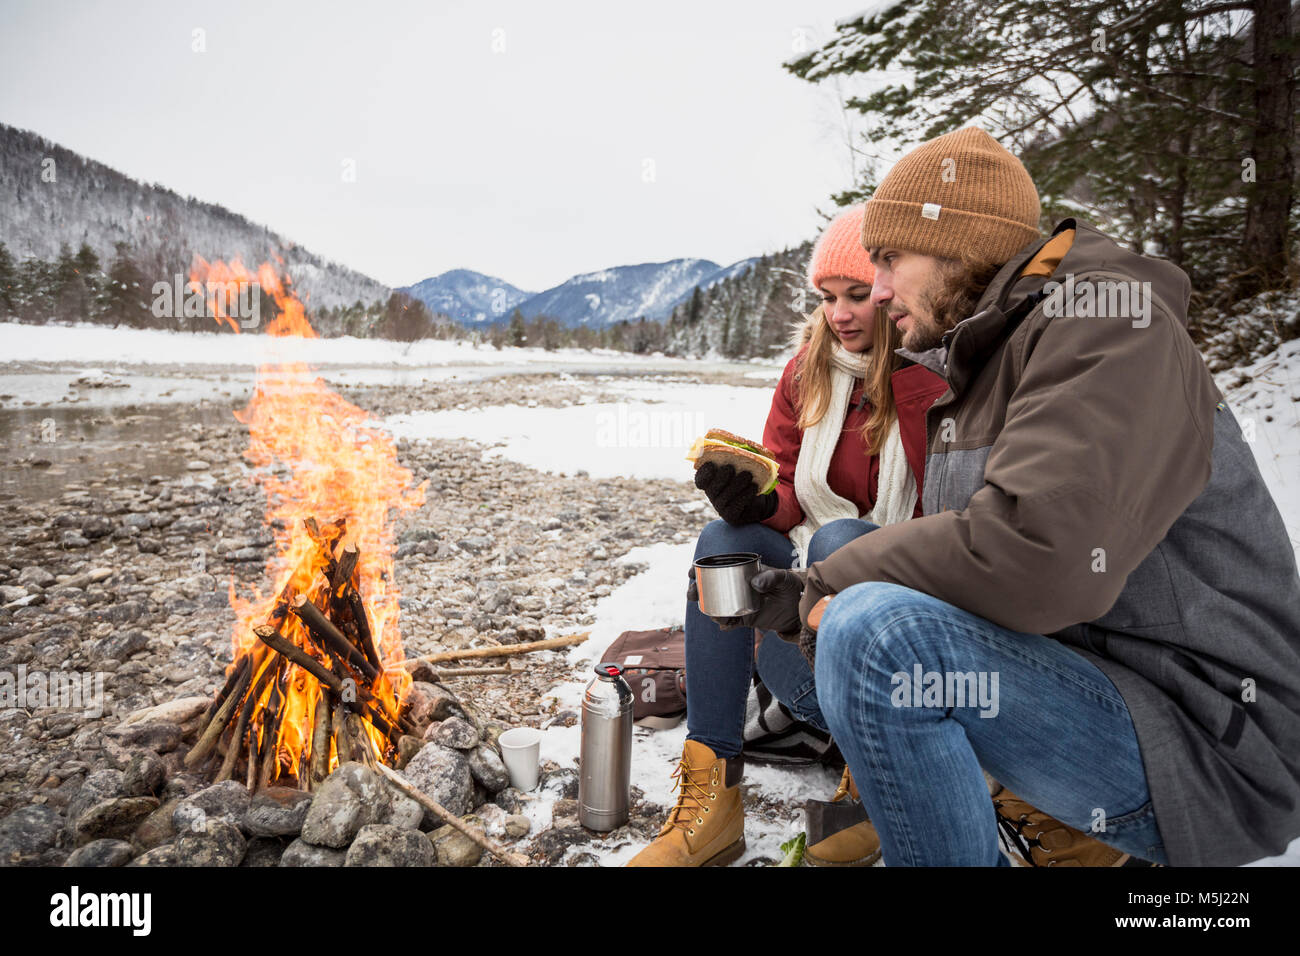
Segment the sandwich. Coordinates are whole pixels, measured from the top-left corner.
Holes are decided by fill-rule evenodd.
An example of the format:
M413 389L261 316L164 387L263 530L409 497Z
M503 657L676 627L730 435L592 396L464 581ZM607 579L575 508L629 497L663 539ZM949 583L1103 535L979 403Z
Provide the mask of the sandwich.
M742 472L750 474L761 494L770 493L777 487L779 466L772 451L761 445L721 429L713 428L693 443L686 457L697 469L706 462L713 462L718 465L732 465L738 473Z

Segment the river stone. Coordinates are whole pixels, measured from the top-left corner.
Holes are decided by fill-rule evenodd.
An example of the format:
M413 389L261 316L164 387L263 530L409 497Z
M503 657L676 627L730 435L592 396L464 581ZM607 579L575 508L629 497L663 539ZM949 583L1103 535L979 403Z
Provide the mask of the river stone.
M453 716L444 720L426 735L426 739L441 744L446 747L459 750L471 750L478 745L478 733L469 722L461 718Z
M158 846L135 858L126 866L137 867L150 867L154 866L167 867L174 867L183 865L176 845L170 843Z
M211 820L221 820L238 827L250 803L250 794L246 787L237 781L227 780L218 783L182 800L173 815L173 823L177 832L181 834L188 832L202 832L204 823Z
M513 787L508 786L497 794L493 801L498 806L511 814L521 813L525 805L522 792Z
M263 837L254 837L248 841L247 850L239 866L248 868L259 867L277 867L285 849L283 842L277 838Z
M490 747L480 745L470 752L468 759L472 777L488 792L495 795L509 786L508 772L500 756Z
M74 836L79 846L99 839L125 839L130 837L138 827L159 805L157 798L139 796L135 797L116 797L93 805L81 813L74 823Z
M181 801L180 798L172 798L160 806L143 821L132 836L131 841L137 852L146 852L171 841L177 836L173 820L174 812Z
M70 831L80 816L93 805L124 794L124 775L122 771L114 769L104 769L92 772L86 778L77 794L69 803L67 811L68 824Z
M0 820L0 866L27 866L40 865L42 855L54 848L58 841L63 822L57 813L46 806L32 805L15 810Z
M452 813L460 816L472 808L472 781L468 760L465 754L436 743L427 743L401 773L418 789ZM436 826L440 822L434 814L426 812L425 819L430 826Z
M314 795L302 826L301 836L304 840L317 845L341 848L350 843L361 827L378 821L389 809L388 789L371 769L358 762L346 762L328 776Z
M512 814L506 818L504 825L504 829L507 836L513 839L518 839L528 834L531 829L531 822L529 818L521 814Z
M380 822L397 826L406 829L419 829L424 819L424 809L418 802L411 798L400 794L391 794L390 807L388 812Z
M109 519L101 515L91 515L84 520L81 525L81 533L87 538L93 540L104 537L112 532L113 526Z
M134 854L132 845L122 840L105 838L94 840L79 848L70 855L64 865L70 867L115 867L122 866L129 862Z
M184 725L194 720L205 712L212 701L211 696L192 696L177 699L135 711L126 717L110 734L124 729L133 725L160 722Z
M409 707L408 714L410 718L417 727L422 727L433 721L440 721L459 713L460 708L455 696L445 689L433 684L417 681L412 684L407 696L406 701Z
M175 844L177 855L183 865L209 867L237 867L244 857L247 847L246 840L235 825L219 818L209 817L202 831L193 830L182 833Z
M437 865L447 867L466 867L475 866L481 858L484 851L480 845L452 826L445 825L430 833L428 838L431 842L437 858ZM482 821L477 816L468 815L461 818L468 824L476 828L482 828Z
M293 788L279 787L269 787L257 793L251 800L247 810L243 816L241 827L245 833L258 837L299 836L312 801L311 794Z
M142 631L128 630L113 634L95 643L91 650L92 658L99 660L114 660L125 661L138 651L147 649L149 642L148 638ZM140 617L142 605L138 602L127 602L107 608L96 616L114 623L123 623ZM134 617L129 616L134 610Z
M28 566L23 568L18 577L17 584L21 586L34 585L42 589L52 586L56 581L55 575L40 566Z
M344 865L346 855L345 851L310 844L299 838L294 841L285 849L279 861L279 867L340 867Z
M165 768L162 759L155 753L148 751L142 751L133 755L124 773L123 786L124 792L129 796L143 796L157 794L162 788L165 782Z
M134 724L128 727L119 729L113 736L123 745L143 748L158 753L167 753L176 749L182 739L183 731L180 725L170 722L155 721L148 723Z
M367 824L359 830L354 841L347 850L344 865L349 867L418 866L432 866L435 861L434 849L425 835L417 830L407 829L390 824Z

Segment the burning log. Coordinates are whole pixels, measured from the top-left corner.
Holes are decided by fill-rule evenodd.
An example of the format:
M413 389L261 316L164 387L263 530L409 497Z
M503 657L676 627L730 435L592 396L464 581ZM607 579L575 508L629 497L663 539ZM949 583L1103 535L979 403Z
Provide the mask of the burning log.
M328 696L322 692L316 702L314 713L309 774L306 778L310 789L314 789L323 782L329 771L330 745L330 705Z
M251 679L252 661L251 657L246 657L236 672L238 679L216 711L197 743L186 756L183 762L186 767L191 769L199 765L208 758L226 727L231 715L242 700Z
M328 651L342 658L351 667L370 681L374 681L380 673L366 658L324 614L320 609L303 595L299 595L290 602L290 610L300 619L320 645Z
M347 600L358 634L359 640L368 660L378 669L382 666L360 595L354 588L347 588Z
M241 754L246 731L249 727L254 711L267 682L278 669L280 658L274 658L266 661L252 689L244 700L224 761L216 777L216 782L232 779L238 758Z

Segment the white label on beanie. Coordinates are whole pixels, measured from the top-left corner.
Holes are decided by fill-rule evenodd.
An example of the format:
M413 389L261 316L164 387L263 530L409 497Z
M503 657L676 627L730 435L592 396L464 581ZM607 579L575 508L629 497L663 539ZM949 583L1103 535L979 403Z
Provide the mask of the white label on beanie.
M921 213L921 217L932 220L938 220L941 208L941 204L930 203L926 203L922 205Z

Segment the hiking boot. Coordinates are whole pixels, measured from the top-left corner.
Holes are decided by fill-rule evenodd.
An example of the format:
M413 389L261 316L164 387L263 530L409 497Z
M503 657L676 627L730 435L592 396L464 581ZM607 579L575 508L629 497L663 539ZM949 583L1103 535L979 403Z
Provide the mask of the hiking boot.
M627 863L629 867L682 866L721 866L737 860L745 850L742 797L739 785L743 770L743 758L719 759L709 747L696 741L687 740L677 769L673 775L677 780L678 798L657 838Z
M1044 813L1003 787L992 797L1003 844L1021 858L1026 866L1115 867L1134 865L1130 855L1100 842Z
M881 845L877 832L867 817L849 769L846 764L839 786L830 802L808 801L805 806L808 820L808 845L805 850L804 859L809 865L834 867L871 866L881 858Z

